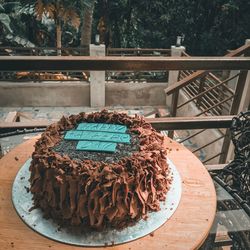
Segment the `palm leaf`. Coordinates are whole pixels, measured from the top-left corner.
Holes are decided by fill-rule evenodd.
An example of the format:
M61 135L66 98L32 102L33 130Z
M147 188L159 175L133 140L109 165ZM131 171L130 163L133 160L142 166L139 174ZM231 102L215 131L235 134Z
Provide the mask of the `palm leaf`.
M2 4L0 4L0 12L4 12L5 10Z
M8 15L3 13L0 13L0 23L2 23L5 28L6 28L8 32L12 33L13 32L11 28L10 27L10 23L11 21Z
M69 22L73 27L78 28L80 25L80 18L76 11L74 9L70 8L67 9L61 8L59 14L60 17L64 23Z
M73 27L77 28L81 25L80 24L81 21L79 16L73 9L69 9L68 12L68 20L71 24Z
M35 4L35 12L38 20L41 20L45 10L45 6L42 0L37 0Z
M49 2L46 6L45 4L45 11L51 19L54 19L55 17L55 13L56 9L54 4L50 3Z
M5 38L9 43L14 44L18 44L19 46L21 45L23 47L35 47L35 44L34 44L25 38L19 36L11 35L13 34L9 34L5 36Z

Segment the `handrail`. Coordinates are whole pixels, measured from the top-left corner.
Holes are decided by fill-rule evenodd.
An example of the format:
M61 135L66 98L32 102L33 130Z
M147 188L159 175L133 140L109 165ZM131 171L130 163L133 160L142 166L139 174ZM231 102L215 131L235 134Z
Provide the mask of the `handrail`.
M181 141L181 143L186 140L188 140L197 135L203 132L207 129L224 128L229 128L232 122L233 116L209 116L205 117L174 117L168 118L170 117L164 118L145 118L146 121L150 123L156 130L167 130L169 134L175 130L184 130L201 129L201 131L196 132L188 137ZM54 122L46 120L41 121L17 122L0 122L0 137L10 136L16 134L16 132L20 133L35 132L39 132L43 131L46 127ZM213 159L223 154L224 150L215 156L212 156ZM207 146L207 145L204 145L203 148ZM221 135L220 139L223 137ZM213 141L220 140L217 139ZM212 143L211 141L208 145Z
M169 95L182 88L189 84L191 82L207 74L207 71L203 70L198 70L200 71L195 72L191 75L175 83L168 87L164 90L167 95ZM225 55L223 58L234 57L238 56L244 53L250 49L250 44L246 44L231 52Z
M152 124L153 127L158 130L173 130L194 129L217 128L230 128L232 120L234 116L210 116L208 117L183 117L151 118L145 118L146 121ZM2 132L4 129L8 129L33 128L39 128L46 127L53 122L46 120L42 121L17 122L0 122L0 128Z
M153 127L158 130L173 130L194 129L198 129L225 128L229 128L231 124L232 120L234 116L208 116L204 117L178 117L156 118L146 118L146 121L152 124Z
M107 48L107 51L153 51L166 52L170 52L171 50L171 49L155 48Z
M187 101L177 106L177 110L178 109L183 106L201 96L214 89L217 88L227 82L233 79L238 76L239 76L239 73L231 77L224 80L225 81L220 81L220 83L209 88L204 91L193 97Z
M56 55L58 51L62 51L62 53L66 55L70 54L74 54L74 56L78 56L82 55L89 50L89 46L73 47L14 47L8 46L4 47L0 46L0 56L14 56L12 55L18 54L24 56L28 56L44 54L48 56L55 55Z
M73 47L20 47L4 46L0 46L0 50L6 49L21 50L65 50L67 49L74 50L72 49L77 50L81 50L87 48L89 48L89 46Z
M229 69L232 70L250 70L250 57L236 57L232 58L228 57L190 57L186 58L180 57L116 57L104 57L76 56L4 56L0 56L0 71L75 71L92 70L96 71L111 70L123 70L127 71L142 70L201 70ZM183 82L186 86L193 79L192 75L189 81L181 81L177 83L179 88L183 87ZM168 94L174 92L176 89L176 83L175 86L170 92L168 89ZM199 77L200 77L199 71L193 73ZM206 74L206 71L202 71L202 74Z

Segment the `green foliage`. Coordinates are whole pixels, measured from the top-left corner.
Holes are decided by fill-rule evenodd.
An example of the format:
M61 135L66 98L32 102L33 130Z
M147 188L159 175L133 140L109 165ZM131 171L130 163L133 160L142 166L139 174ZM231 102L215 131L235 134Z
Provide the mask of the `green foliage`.
M4 13L0 13L0 22L9 33L13 32L12 31L12 29L10 27L10 23L11 21L8 15Z
M3 44L11 43L11 39L7 39L7 35L13 39L13 43L23 45L24 41L20 42L20 37L38 46L55 46L55 41L56 27L60 25L62 29L62 46L79 46L81 40L85 35L89 34L89 27L92 22L92 41L94 41L94 35L99 32L98 27L101 17L105 22L105 38L106 44L112 47L130 47L167 48L176 43L176 36L184 34L185 36L184 44L191 55L224 55L228 49L233 49L240 46L244 43L245 39L250 38L250 0L244 0L157 0L153 1L147 0L60 0L23 0L14 2L7 0L0 0L0 41ZM95 3L93 21L84 19L86 16L86 10L92 10ZM13 38L17 35L17 39Z
M10 46L20 46L33 47L36 45L29 40L26 32L26 28L23 22L22 18L25 14L22 10L21 6L19 2L9 2L5 3L0 4L0 43L1 45Z
M95 18L106 15L109 28L112 35L112 47L135 47L168 48L175 43L178 35L185 34L185 39L184 44L192 55L221 55L225 53L227 49L233 49L240 46L244 43L245 39L250 38L250 0L198 0L159 0L151 1L147 0L141 1L124 0L110 1L98 0L95 12ZM108 10L108 14L104 14L104 8L102 7L104 2L109 6Z

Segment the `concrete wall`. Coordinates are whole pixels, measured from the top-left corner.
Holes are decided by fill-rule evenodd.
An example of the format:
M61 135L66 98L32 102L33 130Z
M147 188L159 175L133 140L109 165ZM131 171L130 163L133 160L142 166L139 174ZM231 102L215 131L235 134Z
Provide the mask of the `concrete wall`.
M47 106L90 106L90 84L82 82L44 82L40 83L26 82L19 83L7 82L0 82L0 107L6 107L35 106L43 107ZM166 86L166 83L106 83L105 89L106 93L106 106L118 105L135 106L158 106L165 105L165 95L163 90Z
M137 106L161 106L165 105L166 96L164 92L164 88L166 88L166 83L106 83L105 95L106 97L106 106L118 105Z
M40 83L26 82L15 83L9 82L0 82L0 106L2 107L9 106L7 107L34 106L41 106L39 107L48 106L90 106L90 88L88 83L72 82L44 82Z

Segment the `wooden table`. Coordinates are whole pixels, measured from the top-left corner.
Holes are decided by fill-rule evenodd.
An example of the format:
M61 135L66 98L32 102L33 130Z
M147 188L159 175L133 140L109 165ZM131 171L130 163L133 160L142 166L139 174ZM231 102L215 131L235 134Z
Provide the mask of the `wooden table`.
M188 150L181 145L166 138L166 143L171 145L172 150L168 156L173 162L177 168L181 176L182 182L182 195L180 203L175 213L162 227L155 231L153 235L149 235L132 242L108 248L111 250L122 250L171 249L195 249L199 248L206 238L212 225L215 216L216 208L216 195L213 183L207 171L200 161ZM23 223L17 214L12 204L11 195L13 181L19 169L31 155L36 138L34 138L18 146L6 155L0 161L0 249L45 250L43 249L77 250L79 247L59 243L44 237L35 232ZM84 248L90 250L94 248Z

